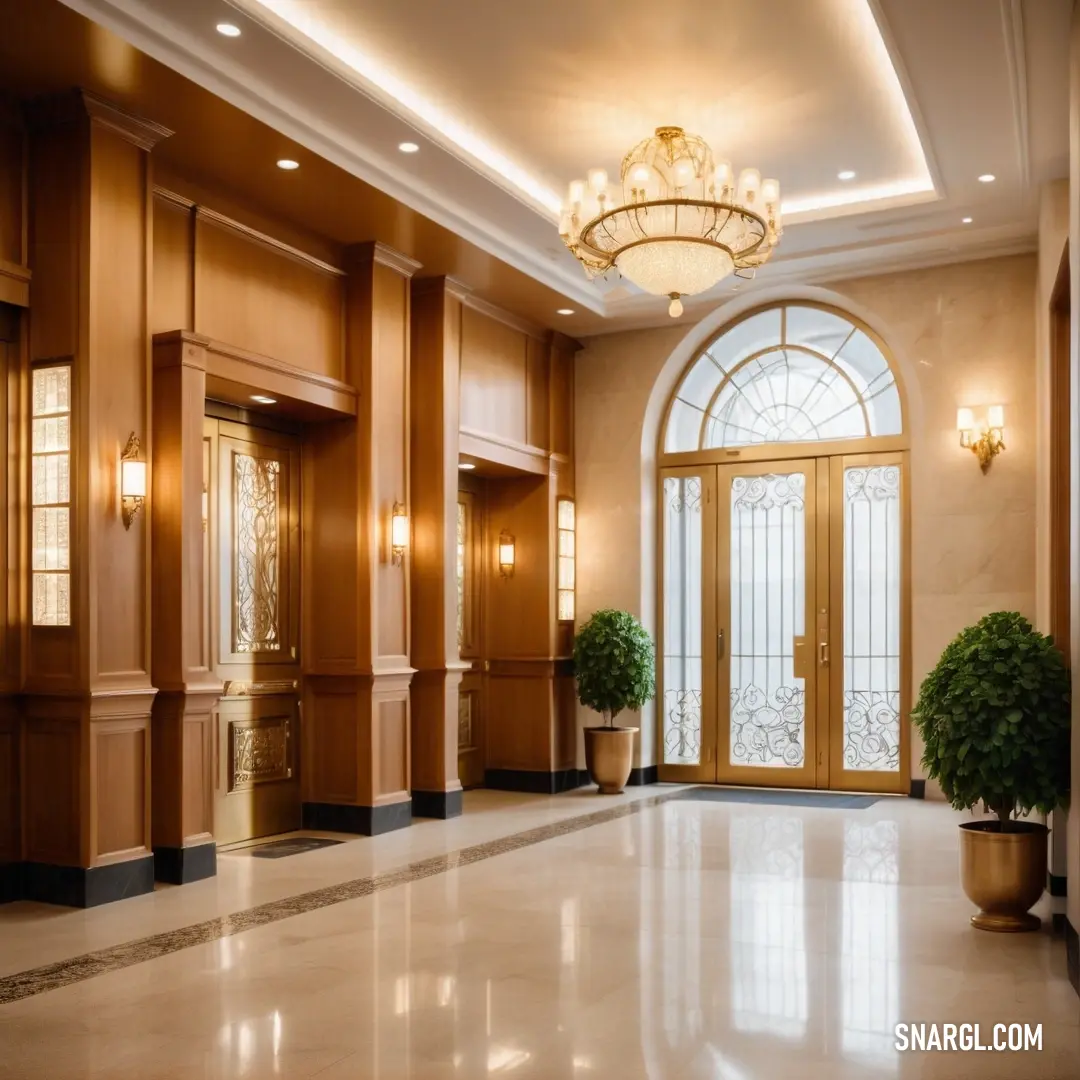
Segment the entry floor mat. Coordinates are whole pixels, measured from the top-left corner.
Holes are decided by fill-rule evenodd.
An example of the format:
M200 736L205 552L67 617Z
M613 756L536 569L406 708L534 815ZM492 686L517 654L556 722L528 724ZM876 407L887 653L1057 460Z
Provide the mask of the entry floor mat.
M343 843L341 840L317 837L295 837L281 839L258 845L245 849L244 853L257 858L278 859Z
M709 786L690 788L674 796L678 799L713 802L841 809L865 809L880 800L881 796L871 795L779 789L742 788Z

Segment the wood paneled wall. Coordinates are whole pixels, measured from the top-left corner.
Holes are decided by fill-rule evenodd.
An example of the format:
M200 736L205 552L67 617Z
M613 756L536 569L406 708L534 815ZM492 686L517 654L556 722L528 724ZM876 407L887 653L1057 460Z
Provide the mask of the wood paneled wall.
M344 380L345 277L341 268L174 191L159 188L155 190L154 279L153 332L161 333L183 329L333 380Z
M59 881L72 903L93 903L109 897L100 882L110 880L121 892L144 891L153 884L150 850L150 711L154 693L150 675L149 536L144 514L127 530L120 521L119 456L131 431L142 437L145 454L151 452L149 319L151 210L149 149L169 133L87 94L74 92L34 103L29 113L31 311L29 318L29 360L67 359L72 369L71 470L71 626L29 626L25 664L25 716L21 732L23 855L30 891L50 900ZM129 864L114 878L86 875L119 863ZM59 878L48 868L60 865L73 871Z

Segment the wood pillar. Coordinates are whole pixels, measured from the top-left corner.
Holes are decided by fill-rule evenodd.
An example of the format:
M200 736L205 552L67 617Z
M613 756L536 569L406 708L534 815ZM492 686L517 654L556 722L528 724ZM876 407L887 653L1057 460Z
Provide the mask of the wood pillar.
M505 530L515 537L516 566L512 577L501 577L495 547L489 543L487 552L485 624L487 747L486 783L489 787L552 793L578 786L574 687L571 666L573 624L557 620L557 503L560 498L573 498L573 359L578 343L556 333L536 361L539 381L548 391L542 407L533 410L531 437L548 449L548 474L489 480L487 490L487 518L491 537Z
M211 665L207 577L203 419L206 394L206 341L193 334L180 331L155 335L153 342L153 408L154 448L151 514L153 536L152 675L158 693L153 707L152 836L156 879L178 885L216 874L216 846L213 836L213 713L223 688Z
M132 431L142 439L144 460L151 454L148 323L151 222L150 148L169 131L129 115L90 94L77 91L34 103L29 110L31 303L29 356L32 365L70 365L69 617L59 625L40 625L33 601L27 637L25 717L22 742L23 892L29 898L85 907L152 890L153 870L150 837L150 715L154 692L150 672L149 535L146 513L138 514L128 530L121 520L119 457Z
M412 790L415 814L445 819L462 813L462 790L458 772L458 694L464 668L458 651L456 550L462 288L450 278L415 280L412 295L412 413L411 470L413 537L411 658L417 671L412 684Z
M305 826L374 835L411 823L409 686L413 675L409 654L409 580L411 551L398 563L391 552L391 516L395 502L409 509L410 337L410 278L419 265L385 245L370 242L349 250L346 305L346 380L359 390L358 417L313 427L305 451L303 609L303 774Z

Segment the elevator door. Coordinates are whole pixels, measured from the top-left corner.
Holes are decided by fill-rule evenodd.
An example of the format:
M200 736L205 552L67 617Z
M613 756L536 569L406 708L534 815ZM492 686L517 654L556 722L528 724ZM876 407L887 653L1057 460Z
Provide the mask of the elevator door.
M905 454L883 453L664 469L661 479L661 586L662 620L661 701L661 780L904 793L909 783L907 728L909 661L904 499Z
M221 845L298 829L301 825L299 701L300 529L300 444L294 437L222 420L205 419L205 473L209 519L207 539L214 667L225 688L217 713L215 740L215 836Z

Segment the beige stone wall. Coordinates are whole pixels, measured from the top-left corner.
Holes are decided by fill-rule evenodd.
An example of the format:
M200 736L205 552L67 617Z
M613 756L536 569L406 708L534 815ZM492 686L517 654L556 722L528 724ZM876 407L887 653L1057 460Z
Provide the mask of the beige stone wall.
M762 291L723 305L699 323L591 338L578 356L576 376L577 502L579 521L579 619L600 607L619 606L635 612L655 632L654 506L655 444L664 404L693 350L733 316L764 301L791 298L823 299L851 311L875 327L892 349L908 396L911 439L912 531L913 673L916 688L952 635L992 609L1014 609L1036 617L1035 533L1037 477L1035 288L1038 259L1032 254L833 283L828 290L803 288ZM973 456L959 447L954 423L958 405L984 406L993 403L1005 405L1008 449L983 477ZM654 763L654 718L649 710L642 717L641 763ZM915 750L912 775L922 775Z

